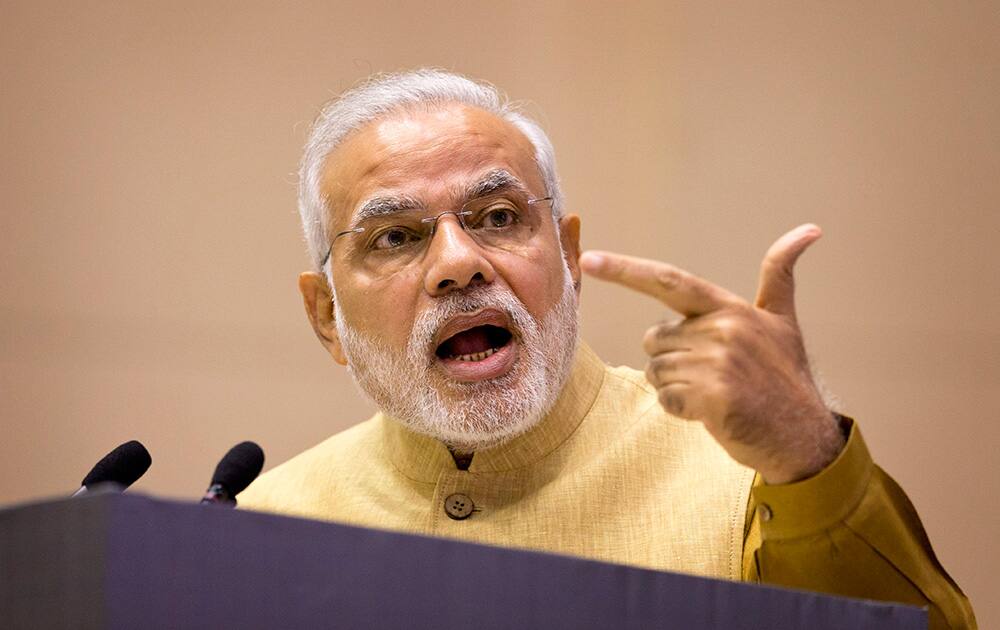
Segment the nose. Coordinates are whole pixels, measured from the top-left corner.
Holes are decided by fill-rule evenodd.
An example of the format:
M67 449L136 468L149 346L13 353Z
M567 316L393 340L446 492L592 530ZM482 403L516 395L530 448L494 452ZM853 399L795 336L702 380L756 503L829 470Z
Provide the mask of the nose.
M461 290L478 283L488 284L493 282L496 276L496 272L480 245L465 231L455 215L439 217L429 244L424 263L425 272L424 279L425 289L428 294L434 297L442 296L452 291Z

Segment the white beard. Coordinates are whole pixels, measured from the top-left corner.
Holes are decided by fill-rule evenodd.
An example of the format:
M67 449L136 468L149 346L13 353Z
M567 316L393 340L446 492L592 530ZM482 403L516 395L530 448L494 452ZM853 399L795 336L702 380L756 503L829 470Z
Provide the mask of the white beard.
M553 406L571 371L578 336L577 297L571 275L563 260L564 282L561 299L538 323L512 292L493 283L465 292L449 294L437 300L434 308L421 315L414 323L405 353L387 346L380 339L367 337L348 325L335 299L336 325L351 374L362 392L385 412L412 430L436 439L457 450L474 451L498 445L524 433L537 424ZM436 331L455 314L474 312L485 308L494 308L506 313L512 324L511 332L519 347L519 355L510 372L494 379L469 383L447 379L435 366L433 341Z

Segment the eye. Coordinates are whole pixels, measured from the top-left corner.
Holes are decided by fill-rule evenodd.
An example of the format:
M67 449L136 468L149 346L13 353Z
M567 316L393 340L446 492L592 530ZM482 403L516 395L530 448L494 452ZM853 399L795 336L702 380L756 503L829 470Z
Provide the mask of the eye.
M498 207L487 210L484 214L482 218L480 227L488 229L500 229L509 227L516 223L518 218L516 212L510 208L502 207Z
M370 248L374 250L386 251L401 248L419 240L419 236L404 228L396 226L384 229L375 235L371 243Z

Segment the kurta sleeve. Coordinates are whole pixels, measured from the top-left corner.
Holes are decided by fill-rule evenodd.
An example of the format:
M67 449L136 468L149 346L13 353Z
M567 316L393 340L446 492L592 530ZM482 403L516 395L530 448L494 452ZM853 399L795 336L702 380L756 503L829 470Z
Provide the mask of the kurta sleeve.
M847 418L849 434L845 448L828 467L806 480L782 485L765 485L758 474L750 495L745 532L742 571L744 580L861 598L899 602L929 608L929 629L977 628L970 602L938 562L916 512L899 485L874 463L855 423Z

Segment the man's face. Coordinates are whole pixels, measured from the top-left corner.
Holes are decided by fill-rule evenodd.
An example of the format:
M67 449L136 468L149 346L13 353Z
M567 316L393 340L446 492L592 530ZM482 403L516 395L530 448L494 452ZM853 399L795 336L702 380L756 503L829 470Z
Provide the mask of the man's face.
M567 374L575 343L578 218L563 218L561 234L552 220L548 202L531 207L541 218L536 227L516 248L487 248L464 231L455 215L444 215L422 253L409 264L389 272L361 264L352 253L363 247L368 235L351 234L338 240L330 256L336 295L335 329L322 331L322 301L305 296L316 331L338 361L347 362L362 388L386 411L423 432L458 446L483 446L527 429L552 403ZM356 131L329 157L321 186L331 209L329 235L353 228L374 199L382 212L397 205L431 216L460 209L474 191L498 182L523 199L547 196L530 143L514 126L481 110L457 105L431 111L402 113L383 118ZM482 426L481 416L493 413L492 424L518 426ZM521 401L525 396L537 398L527 409Z

